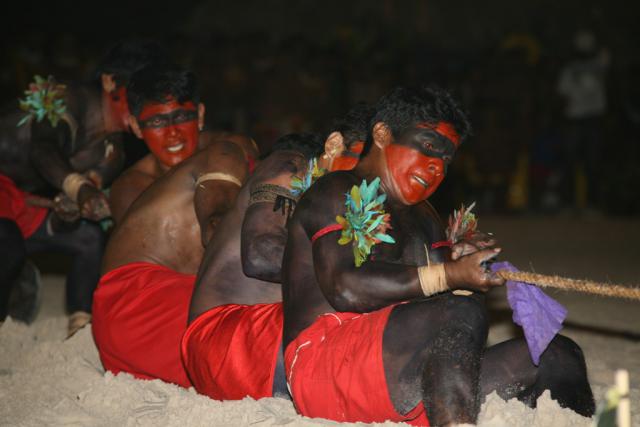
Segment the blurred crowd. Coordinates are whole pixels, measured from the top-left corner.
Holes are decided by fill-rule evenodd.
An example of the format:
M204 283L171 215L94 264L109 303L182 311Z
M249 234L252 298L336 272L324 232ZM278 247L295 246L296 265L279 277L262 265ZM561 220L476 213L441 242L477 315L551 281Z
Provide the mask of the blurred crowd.
M204 100L209 106L206 119L210 126L249 134L266 150L278 136L290 132L316 130L358 101L373 101L393 87L431 81L454 91L470 112L475 134L459 152L458 159L434 202L442 212L476 201L480 213L532 213L594 215L610 214L625 215L640 213L640 191L634 183L640 179L640 168L636 167L640 123L639 85L633 74L640 66L640 58L613 50L594 29L577 28L572 36L552 47L529 32L507 33L485 49L446 49L421 36L392 38L343 26L320 38L298 33L279 38L264 30L249 31L233 36L218 32L197 38L183 34L158 39L181 65L191 69L198 75ZM3 104L15 102L35 74L52 75L61 81L90 79L94 65L109 44L87 41L63 31L51 38L49 33L33 31L9 47L5 54L8 64L0 76Z

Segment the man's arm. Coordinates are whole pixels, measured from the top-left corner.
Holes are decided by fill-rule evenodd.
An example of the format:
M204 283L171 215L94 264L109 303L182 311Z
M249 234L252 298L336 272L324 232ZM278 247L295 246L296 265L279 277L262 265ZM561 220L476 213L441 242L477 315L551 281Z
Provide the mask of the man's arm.
M202 244L206 247L221 217L233 206L241 188L248 177L247 164L243 150L234 143L229 141L222 141L214 144L198 154L201 158L194 172L195 186L194 204L197 218L201 228Z
M76 170L86 170L85 175L99 188L107 188L120 174L124 165L125 159L123 140L123 135L120 133L114 133L100 140L91 142L91 144L77 151L70 160L71 167Z
M57 189L62 190L62 184L64 180L69 174L74 172L67 159L59 147L71 138L71 130L66 122L60 121L55 128L46 121L38 123L33 120L31 132L32 137L30 153L30 158L37 170L42 175L44 179Z
M54 187L61 190L79 205L81 216L95 221L110 216L108 204L104 195L90 180L74 170L60 148L63 144L68 144L71 137L71 131L67 123L61 120L55 128L45 121L41 123L32 123L32 140L30 152L30 158L38 172Z
M337 311L369 312L394 303L425 298L428 287L425 283L429 276L424 274L421 282L419 267L369 259L359 267L355 267L351 243L339 246L340 231L334 231L319 238L312 243L312 251L316 278L327 300ZM309 238L322 228L335 222L336 215L344 215L344 194L351 188L352 182L335 183L335 179L329 184L320 180L301 201L296 211L296 216ZM454 289L463 287L485 291L490 287L502 284L501 280L491 278L481 265L483 261L496 255L493 249L487 249L445 264L441 278L446 282L446 288L440 290ZM436 266L423 268L442 268ZM382 242L378 245L389 245Z
M278 283L281 281L281 270L284 250L287 238L287 222L293 211L296 201L290 190L292 172L288 171L272 179L252 185L250 203L245 214L241 232L241 255L243 271L246 275L260 280Z

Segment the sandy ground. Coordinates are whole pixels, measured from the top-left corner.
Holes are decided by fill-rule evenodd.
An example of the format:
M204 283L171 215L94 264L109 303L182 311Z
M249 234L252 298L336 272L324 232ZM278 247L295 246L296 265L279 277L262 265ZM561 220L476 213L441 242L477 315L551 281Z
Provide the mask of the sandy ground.
M0 425L37 426L44 425L67 426L135 426L139 425L196 426L270 426L279 425L312 426L337 424L325 420L304 418L297 415L291 403L283 399L246 400L235 402L218 402L161 381L139 381L125 374L114 376L103 371L88 327L67 341L63 340L67 320L63 315L64 276L45 272L43 305L35 322L29 326L7 320L0 330ZM640 219L599 219L486 217L480 220L481 229L495 233L504 248L501 258L524 270L626 284L640 284L639 251L636 244L640 239ZM584 350L596 400L601 400L606 390L612 383L615 370L622 368L629 370L631 382L632 426L640 426L640 303L552 291L551 295L568 307L569 315L562 333L574 339ZM540 397L537 410L532 410L515 401L505 402L493 394L484 404L478 422L478 426L591 426L591 420L561 408L547 395ZM512 323L504 292L498 289L490 297L492 324L489 341L495 343L521 333Z

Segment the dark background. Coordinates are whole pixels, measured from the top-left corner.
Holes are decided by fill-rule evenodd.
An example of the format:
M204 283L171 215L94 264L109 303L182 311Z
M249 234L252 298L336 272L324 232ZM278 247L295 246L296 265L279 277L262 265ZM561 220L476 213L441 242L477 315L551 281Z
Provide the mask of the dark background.
M156 38L167 48L177 62L197 72L210 126L249 133L266 150L278 136L291 131L318 130L358 101L373 101L396 85L436 83L452 90L470 112L475 134L460 150L447 179L433 200L442 213L463 202L477 201L479 213L550 214L575 216L636 215L640 213L639 169L640 109L639 3L618 1L454 1L436 0L374 1L164 1L62 1L45 3L18 2L0 13L2 37L1 101L6 104L18 98L34 74L52 74L60 80L88 78L101 55L118 40L132 36ZM557 89L561 68L579 56L572 41L579 30L589 31L597 42L591 55L605 54L610 58L605 77L607 109L595 119L595 163L587 167L579 157L582 148L567 150L567 141L571 138L563 112L564 102Z

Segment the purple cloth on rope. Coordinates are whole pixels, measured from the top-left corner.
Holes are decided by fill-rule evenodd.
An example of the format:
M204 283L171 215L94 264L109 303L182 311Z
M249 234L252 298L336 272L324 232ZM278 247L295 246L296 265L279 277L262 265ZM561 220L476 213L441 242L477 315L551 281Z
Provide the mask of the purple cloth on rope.
M562 324L567 315L566 308L550 297L537 287L524 282L506 281L508 303L513 311L513 321L522 327L533 362L537 367L541 355L558 332L562 328ZM504 270L515 272L520 271L508 262L496 262L491 265L492 271Z

